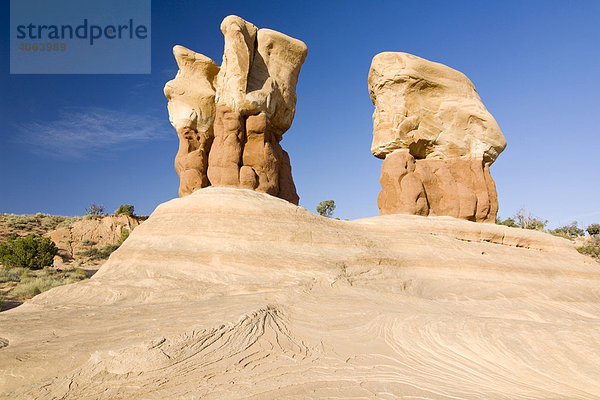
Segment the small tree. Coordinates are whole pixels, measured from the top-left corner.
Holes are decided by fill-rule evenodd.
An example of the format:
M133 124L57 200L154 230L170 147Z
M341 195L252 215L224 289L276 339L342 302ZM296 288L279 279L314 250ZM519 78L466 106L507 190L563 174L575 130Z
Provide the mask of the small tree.
M555 235L560 236L567 238L573 238L584 235L584 230L578 227L577 221L575 221L570 224L557 228L549 232Z
M135 215L134 212L134 206L132 205L127 204L123 204L115 211L115 215L126 215L132 217Z
M596 223L588 226L586 229L589 235L600 235L600 224Z
M0 243L0 263L8 267L24 267L34 269L40 269L46 266L52 265L54 256L59 252L56 246L48 237L34 237L32 234L25 237L9 238L4 242Z
M542 220L538 218L533 216L523 208L522 208L515 213L514 218L519 227L524 228L522 229L543 230L549 221L546 220Z
M102 215L105 209L106 208L102 205L98 205L94 203L91 203L90 207L86 209L86 215L94 216L98 216Z
M330 217L332 216L335 209L336 208L335 203L333 200L326 200L320 202L316 209L318 213L322 216L326 217Z

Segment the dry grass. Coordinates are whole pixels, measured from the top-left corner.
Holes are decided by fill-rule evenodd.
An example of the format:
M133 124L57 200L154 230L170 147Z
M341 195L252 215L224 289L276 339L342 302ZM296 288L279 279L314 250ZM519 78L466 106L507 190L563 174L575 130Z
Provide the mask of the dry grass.
M42 270L30 270L26 268L0 268L0 286L4 295L0 295L4 299L0 303L4 303L8 300L18 300L23 301L31 298L54 287L79 281L87 278L86 270L80 269L73 269L61 271L51 268L46 268ZM4 308L0 305L0 311Z
M23 236L30 234L41 236L51 231L61 227L68 226L79 220L85 219L87 217L77 217L50 215L38 213L39 214L26 215L4 214L0 214L0 238L11 236Z

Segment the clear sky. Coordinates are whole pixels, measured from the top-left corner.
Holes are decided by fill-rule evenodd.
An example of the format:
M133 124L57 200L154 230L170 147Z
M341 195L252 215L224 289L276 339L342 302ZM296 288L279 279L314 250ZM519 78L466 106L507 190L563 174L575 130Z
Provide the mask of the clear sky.
M177 196L178 178L172 165L179 141L169 122L162 88L178 71L171 48L178 43L221 63L223 38L218 26L226 15L236 14L262 28L274 29L304 41L310 51L299 76L296 116L281 145L289 152L301 206L313 211L320 200L335 199L337 217L352 219L378 215L377 200L381 162L370 154L373 106L367 91L367 76L372 57L382 51L403 51L445 64L466 74L475 85L487 109L495 116L509 144L491 169L499 193L500 215L506 218L522 207L558 226L576 220L584 225L600 221L600 138L597 118L600 110L600 1L377 1L363 2L217 1L152 1L152 73L148 75L9 75L9 40L0 41L0 212L81 215L91 202L103 204L110 212L123 203L134 204L138 214L148 214L161 203ZM5 36L9 31L9 1L3 0L1 22Z

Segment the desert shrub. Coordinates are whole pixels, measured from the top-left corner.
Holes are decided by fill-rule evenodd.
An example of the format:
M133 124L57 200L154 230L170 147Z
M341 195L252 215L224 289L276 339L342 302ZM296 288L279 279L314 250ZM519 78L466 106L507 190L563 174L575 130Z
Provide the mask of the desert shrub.
M10 291L9 295L16 298L24 300L57 286L80 281L87 278L87 272L83 269L72 269L64 271L59 271L52 268L45 268L41 270L32 271L27 269L22 269L24 273L20 276L20 281L15 288Z
M54 230L59 223L63 221L63 219L59 216L50 215L46 215L42 217L41 222L41 226L46 229L49 230Z
M100 251L100 255L103 259L107 259L110 255L113 252L119 248L119 245L117 244L109 244L111 245L106 245L102 247Z
M76 222L84 219L84 217L61 217L65 219L64 220L57 224L54 229L58 229L63 227L67 227L71 225Z
M106 245L101 248L93 247L89 249L79 252L78 253L79 256L87 257L91 260L101 260L106 259L120 246L117 244L109 244L111 245Z
M99 257L99 253L100 251L98 248L94 247L91 248L83 251L78 252L77 254L78 256L87 257L91 259L96 259Z
M502 218L497 218L496 220L496 224L501 225L518 228L519 226L514 219L509 217L504 220L500 219Z
M580 253L586 255L596 258L596 260L600 262L600 235L593 235L585 241L583 246L576 248Z
M86 215L93 216L99 216L103 215L105 208L103 205L98 205L94 203L91 203L89 208L86 208Z
M20 282L22 276L25 271L29 271L25 268L21 267L14 268L0 268L0 283L13 282Z
M83 241L82 240L82 245L85 246L92 246L96 245L96 242L88 239L87 239Z
M531 217L523 227L525 229L543 231L545 227L548 223L548 220L542 220L536 217Z
M586 230L587 231L589 235L600 235L600 224L596 223L594 224L592 224L587 227Z
M51 276L46 277L41 277L29 278L22 281L17 287L10 291L10 295L14 297L22 300L31 298L37 295L54 287L62 285L66 283L61 280Z
M74 222L81 219L81 217L74 217L51 215L38 213L34 215L22 215L6 214L1 216L0 221L4 223L6 227L13 231L8 233L14 233L14 231L27 231L39 235L65 226L69 226Z
M49 238L43 237L36 237L32 235L25 236L27 237L9 238L0 244L0 263L9 267L25 267L33 269L38 269L52 265L53 259L58 252L56 245Z
M564 237L570 239L584 235L584 230L578 227L577 221L575 221L570 224L548 231L554 235Z
M581 246L583 247L578 247L577 250L582 254L590 256L596 258L600 258L600 246Z
M79 268L72 271L68 271L69 277L80 280L87 278L87 273L84 269L80 268Z
M335 209L336 208L335 203L333 200L326 200L320 202L316 209L317 211L321 216L330 217L332 216Z
M549 222L546 220L542 220L537 217L535 217L528 212L528 211L522 208L516 212L513 218L517 222L518 226L524 229L538 230L542 231Z
M54 228L55 229L57 229L70 226L74 222L75 222L81 218L75 217L73 217L73 220L65 220L57 224Z
M34 226L36 226L39 222L37 215L9 215L6 221L6 226L10 228L17 229L29 229Z
M72 225L75 222L81 219L81 217L76 217L53 215L43 215L41 221L41 225L44 229L48 231Z
M128 229L124 228L122 228L120 237L116 245L117 245L117 247L121 246L125 240L129 237L130 233L130 232Z
M134 206L132 205L127 204L123 204L115 211L115 215L126 215L132 217L135 215L134 212Z

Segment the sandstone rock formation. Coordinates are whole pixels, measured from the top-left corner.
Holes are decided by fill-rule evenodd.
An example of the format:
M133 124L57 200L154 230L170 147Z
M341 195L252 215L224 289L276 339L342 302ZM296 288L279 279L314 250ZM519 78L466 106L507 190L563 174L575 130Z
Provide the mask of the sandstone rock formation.
M297 205L298 199L292 177L289 157L279 144L283 135L290 127L295 113L296 95L295 90L301 66L307 54L307 47L303 42L270 29L259 29L252 24L236 16L228 16L222 21L221 30L225 38L223 60L221 68L209 58L180 46L175 46L174 52L179 68L176 78L166 84L165 91L171 123L178 133L180 144L175 161L175 168L180 178L179 196L185 196L198 189L209 186L222 186L252 189L285 199Z
M86 219L75 222L69 226L59 228L46 234L56 245L63 262L79 258L78 253L89 249L93 246L100 247L117 243L121 237L123 230L132 231L143 222L143 218L139 217L132 217L125 215L111 215L98 218L94 218Z
M465 75L449 67L405 53L384 52L375 56L372 62L368 80L370 96L375 106L373 117L373 140L371 151L376 157L385 159L382 165L381 180L382 189L378 201L381 214L447 215L473 221L494 222L498 207L496 189L489 170L490 166L506 146L506 141L492 115L486 110L473 85Z
M140 225L90 280L49 290L16 309L0 313L0 399L279 399L330 398L509 399L600 399L600 299L598 293L600 270L596 261L578 253L571 241L540 232L440 217L389 215L354 221L338 221L318 216L283 200L256 191L217 187L209 187L160 205L147 221Z

